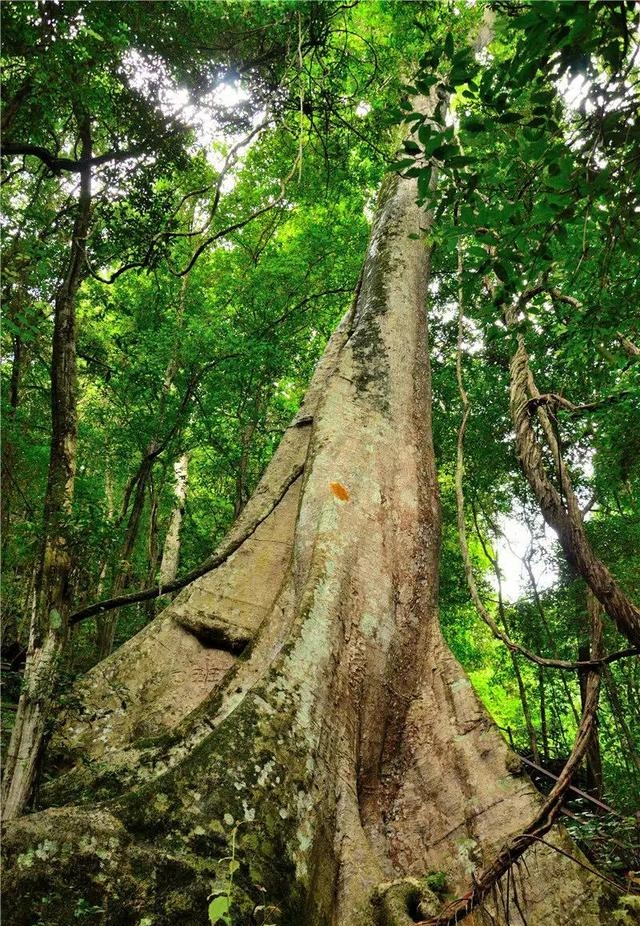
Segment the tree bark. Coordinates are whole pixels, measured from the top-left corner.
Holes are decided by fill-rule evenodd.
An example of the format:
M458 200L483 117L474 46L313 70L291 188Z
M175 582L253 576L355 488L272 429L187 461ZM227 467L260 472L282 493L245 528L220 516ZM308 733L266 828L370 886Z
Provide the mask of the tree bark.
M160 567L160 583L164 584L174 580L177 576L180 551L180 536L185 507L188 483L188 464L189 460L188 453L183 453L174 465L175 484L174 489L175 504L172 510L165 539Z
M86 162L81 172L80 189L66 274L55 297L51 377L52 435L47 485L45 496L42 552L36 585L36 604L31 622L23 685L5 766L3 781L3 813L6 820L20 815L29 798L58 672L58 661L68 636L69 584L72 563L70 548L70 528L76 468L77 417L76 408L76 321L75 308L77 293L85 274L85 249L91 211L91 169ZM82 162L90 161L92 147L90 117L85 111L77 114Z
M233 528L232 537L259 523L230 558L182 592L160 617L91 672L75 691L80 703L55 736L60 775L44 790L43 799L56 807L12 825L4 844L12 862L4 883L13 924L24 926L40 913L35 886L47 878L47 923L67 923L80 896L101 907L104 924L203 924L212 881L226 881L233 845L233 923L250 923L255 904L275 905L281 926L400 926L439 909L440 901L423 881L428 872L440 871L453 895L469 888L471 878L539 809L539 798L473 693L470 683L442 640L437 617L440 511L431 429L431 397L425 304L430 257L422 240L408 239L429 221L417 206L415 181L389 178L385 183L355 303L330 342L305 399L256 491ZM516 889L528 926L601 923L601 883L564 856L538 844L505 888L508 896ZM582 862L579 851L559 832L556 845ZM233 633L247 644L239 657L225 644ZM287 484L289 488L265 520L259 518ZM499 906L486 898L496 922L505 920Z

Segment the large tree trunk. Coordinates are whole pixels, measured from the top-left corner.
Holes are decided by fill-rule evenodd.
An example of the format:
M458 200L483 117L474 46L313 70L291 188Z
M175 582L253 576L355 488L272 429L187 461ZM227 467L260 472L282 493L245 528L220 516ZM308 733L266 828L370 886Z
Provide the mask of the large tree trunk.
M45 917L49 926L71 922L80 898L103 909L107 924L204 924L212 879L225 881L235 820L234 923L250 923L254 904L272 904L280 909L266 920L290 926L406 925L432 913L441 901L421 884L406 880L442 871L453 895L470 889L472 873L534 816L540 800L474 695L471 685L442 639L437 614L440 515L431 428L431 398L425 309L428 257L423 241L407 238L428 221L415 204L415 182L393 178L386 181L355 304L330 342L302 407L233 532L259 525L226 563L185 589L159 618L89 674L76 692L81 705L58 730L59 776L44 790L44 801L59 806L13 824L4 843L13 863L4 884L14 926ZM511 925L603 924L601 883L568 858L539 843L502 889ZM564 852L582 859L562 833L554 837ZM496 899L494 923L506 920Z

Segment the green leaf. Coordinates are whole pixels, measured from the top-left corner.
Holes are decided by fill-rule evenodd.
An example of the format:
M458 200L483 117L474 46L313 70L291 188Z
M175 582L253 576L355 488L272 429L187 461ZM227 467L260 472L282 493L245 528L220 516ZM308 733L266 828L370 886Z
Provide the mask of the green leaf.
M538 249L538 255L544 260L548 262L552 261L554 258L553 252L550 249L547 244L541 244Z
M460 86L466 84L470 76L469 67L457 65L452 70L449 76L450 83L456 86Z
M510 124L515 123L520 121L522 117L520 113L512 111L507 111L498 117L497 121L502 124Z
M447 166L452 167L458 168L467 166L475 162L476 159L472 157L464 155L455 155L447 159Z
M240 868L240 864L237 860L233 859L229 862L228 869L231 876Z
M458 146L454 145L441 145L432 152L434 157L440 160L446 160L447 158L458 154L459 150Z
M411 154L418 154L422 151L420 147L414 140L408 139L403 142L403 146L406 151Z
M433 74L427 74L429 75L420 76L416 81L416 88L422 93L427 94L434 85L438 83L439 79L437 75Z
M478 133L484 131L486 127L486 123L478 119L470 118L470 119L463 121L463 130L473 133Z
M418 177L418 182L417 184L419 197L423 199L428 197L430 190L430 184L432 173L432 168L428 168L421 171Z
M221 921L226 923L230 921L228 916L230 905L229 898L225 895L214 898L210 903L208 909L209 922L214 926Z
M88 35L100 42L104 42L104 38L98 33L89 27L85 26L82 30L84 34Z
M412 158L407 158L392 162L388 166L388 170L398 171L414 165L416 161Z
M494 272L498 279L502 282L506 282L509 278L509 274L505 266L500 262L498 261L494 263L493 268Z
M467 192L472 193L478 186L480 179L480 175L476 173L469 176L467 182Z
M431 126L427 124L423 124L420 128L418 132L418 136L419 140L423 145L427 144L430 138L432 131Z
M444 44L444 53L450 60L453 56L454 52L454 42L452 33L448 31Z

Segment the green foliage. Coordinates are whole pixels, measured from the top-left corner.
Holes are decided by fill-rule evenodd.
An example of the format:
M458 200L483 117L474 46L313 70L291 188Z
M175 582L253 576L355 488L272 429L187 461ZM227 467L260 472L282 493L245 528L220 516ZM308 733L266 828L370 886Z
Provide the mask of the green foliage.
M228 835L230 854L218 860L217 869L219 874L212 886L212 891L208 898L208 915L211 926L216 926L220 923L229 926L244 912L250 912L252 922L265 926L275 926L275 924L267 921L276 918L280 911L276 906L265 903L254 904L244 895L248 903L242 903L240 897L243 892L234 885L234 877L241 867L236 855L238 829L241 824L233 821L232 815L227 813L224 817L225 824L232 827ZM252 861L250 857L244 857L253 888L264 893L265 889L260 885L254 884ZM243 840L243 849L253 846L256 842L250 838Z
M229 915L230 907L230 902L228 896L220 895L213 898L209 904L208 911L210 922L215 926L220 922L227 924L231 924L231 919Z
M636 895L623 895L620 899L617 909L613 911L612 916L615 922L627 926L628 923L631 926L638 921L636 916L640 914L640 897Z
M441 871L433 871L426 874L425 881L426 885L430 890L440 894L446 891L447 885L446 873Z
M9 130L11 142L50 147L63 166L51 166L31 154L9 175L5 186L9 243L4 280L10 307L3 334L5 355L14 357L13 369L3 367L6 504L3 584L15 610L16 633L24 639L29 588L25 580L37 559L49 453L48 371L52 330L51 307L71 230L72 203L62 158L73 161L78 106L91 111L95 158L93 211L84 281L77 303L78 405L78 458L73 511L64 516L74 562L72 593L75 605L107 593L125 572L128 587L155 581L173 502L173 461L189 453L189 487L181 550L181 568L197 565L221 538L248 498L300 400L314 364L353 293L369 228L362 209L381 177L380 159L351 134L349 119L361 99L359 79L350 75L348 100L337 80L343 62L371 46L354 28L350 49L327 27L338 13L313 6L283 12L278 4L252 5L248 16L242 5L205 5L196 17L192 4L180 4L180 41L166 44L167 29L175 28L176 5L165 5L157 22L130 4L68 3L39 15L25 5L4 5L6 100L17 102ZM310 117L301 140L297 109L298 77L287 74L281 52L291 25L302 28L315 97L334 107L344 126L328 134ZM178 90L205 107L216 138L193 134L187 117L160 101ZM276 116L222 175L220 165L242 133L254 132L261 106L268 104ZM236 61L250 70L243 83L248 102L226 107L211 96L223 81L237 81ZM149 608L129 610L120 622L119 643L153 615ZM83 629L76 642L77 669L92 662L90 635ZM22 106L21 83L42 108ZM106 157L113 151L138 149L126 162ZM151 452L154 457L142 483L136 475ZM135 493L143 496L142 514L134 518ZM303 141L302 171L291 175ZM135 535L132 550L122 555L130 531ZM142 60L154 63L153 79ZM278 202L287 175L286 199ZM200 251L189 273L181 274ZM26 47L38 51L27 60Z
M473 54L463 28L428 43L395 120L411 133L400 161L391 167L418 180L421 199L437 218L429 236L433 257L431 299L436 445L442 473L444 528L441 607L444 632L492 714L523 752L532 750L523 712L527 706L545 762L567 756L581 706L576 676L536 669L518 658L522 689L518 687L513 660L476 625L461 576L449 473L455 455L458 397L454 366L458 326L452 310L463 300L463 374L472 412L467 428L465 475L472 557L486 605L500 619L495 589L481 581L490 564L478 548L478 540L504 549L499 520L507 515L525 522L532 533L533 576L522 588L519 601L502 603L511 636L538 654L575 660L587 634L584 589L567 567L560 552L540 535L540 515L518 469L508 411L509 363L515 344L503 321L504 306L538 283L571 301L544 294L528 301L522 327L538 389L563 395L588 409L572 414L558 409L555 419L563 455L582 503L589 504L587 530L594 548L635 601L640 593L636 558L640 477L636 448L640 386L638 379L637 260L639 178L637 157L637 68L631 36L637 27L637 10L630 5L576 4L522 4L495 18L489 48ZM623 810L636 807L639 793L637 711L626 695L637 690L637 661L613 664L601 697L599 730L606 798ZM430 119L412 110L411 95L435 87L447 102ZM605 651L623 648L626 642L605 622ZM531 583L545 570L559 578L543 592Z
M219 861L226 864L226 882L219 887L215 885L209 899L208 914L210 923L214 926L222 922L227 926L231 926L232 921L231 916L233 885L233 878L240 865L235 858L237 825L230 832L230 842L231 854Z
M93 917L99 914L104 914L104 909L96 905L92 904L83 898L79 898L76 904L76 907L74 911L74 918L78 920Z

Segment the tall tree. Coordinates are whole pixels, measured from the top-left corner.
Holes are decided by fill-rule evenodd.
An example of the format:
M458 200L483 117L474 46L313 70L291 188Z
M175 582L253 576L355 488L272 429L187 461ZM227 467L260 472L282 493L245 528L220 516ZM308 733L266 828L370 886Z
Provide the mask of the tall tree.
M411 922L444 913L444 902L434 889L474 893L469 873L491 861L497 847L533 821L538 839L554 817L540 819L539 802L442 639L437 621L440 514L431 429L431 397L425 301L430 256L418 233L429 217L416 206L416 181L391 179L382 194L354 305L334 334L301 408L231 536L231 557L180 595L161 618L88 676L81 689L82 706L60 735L74 755L72 767L48 786L47 801L71 806L35 815L14 827L7 847L17 855L31 842L56 846L27 870L15 864L13 919L22 924L33 912L28 884L55 864L66 886L50 890L49 920L62 923L82 897L106 912L107 921L127 923L142 915L160 922L201 923L212 878L216 878L210 919L248 921L262 891L285 923ZM561 835L549 846L539 843L504 891L505 910L517 902L528 923L563 923L568 909L574 922L599 923L602 886L570 859L580 857ZM90 861L90 832L104 847L99 877L70 884L80 855ZM101 795L101 810L83 802L82 794ZM65 828L65 846L52 842L53 827ZM559 887L553 897L533 886L551 881Z
M471 407L463 383L464 312L479 320L475 348L498 355L498 369L475 377L476 393L495 376L489 401L503 406L484 421L480 443L500 445L509 426L504 402L511 364L512 412L523 470L544 513L564 529L565 550L621 629L635 639L632 584L603 567L593 582L598 530L586 529L567 449L576 455L584 435L559 423L559 409L578 415L601 402L573 403L538 385L552 315L584 303L565 292L567 269L560 261L558 204L569 227L567 248L583 264L584 235L595 201L606 198L605 183L580 185L588 125L572 140L555 81L571 71L577 43L589 28L594 79L615 70L609 101L621 92L620 73L635 76L626 12L612 18L596 4L563 12L558 29L546 3L539 16L528 6L505 18L493 59L469 49L467 21L477 15L457 7L458 25L450 29L443 8L376 4L352 17L378 15L390 27L380 49L398 46L408 71L418 46L425 45L415 82L401 102L410 133L395 175L384 182L354 303L329 343L305 398L251 500L244 506L251 443L258 428L254 406L267 404L275 367L270 356L234 377L240 395L234 444L236 525L214 555L185 578L75 612L74 623L119 605L187 587L160 617L80 681L52 743L56 772L40 792L41 812L10 825L6 842L16 923L45 916L54 925L91 910L112 923L201 921L208 904L209 921L360 924L455 923L483 907L496 922L605 923L613 903L600 879L562 832L549 835L574 772L594 748L601 665L634 651L605 655L603 628L595 628L581 660L542 655L508 637L514 626L502 600L498 625L474 583L462 488L464 434ZM437 620L442 521L437 478L429 336L434 306L451 290L447 274L459 290L458 383L464 415L453 454L444 440L443 479L457 451L458 522L462 557L474 604L512 655L522 705L529 705L520 657L540 667L579 675L582 708L570 757L543 803L485 712L441 634ZM295 147L299 183L307 154L303 127L332 164L332 120L345 122L342 92L362 86L338 53L337 34L349 49L355 33L330 27L298 4L286 6L297 97L282 91L296 117L271 137ZM265 216L250 183L219 212L222 173L213 187L212 219L185 265L169 226L116 270L103 266L102 279L117 280L129 265L154 266L160 250L178 276L196 270L194 261L217 237L217 221L231 234L246 226L237 213ZM612 256L618 232L597 220L593 239L610 250L602 267L628 292L629 241ZM632 120L626 107L608 152L617 165L627 159ZM496 159L511 143L519 150L500 173L499 202L485 192ZM516 482L514 461L491 445L488 462ZM241 242L255 264L266 248L262 233ZM554 152L540 181L533 164L542 141ZM557 204L546 178L576 181ZM458 135L444 103L469 107ZM590 272L574 281L582 299L595 291ZM551 125L539 111L542 94L553 115ZM627 208L617 200L611 218L615 226ZM628 323L617 338L633 352ZM474 500L487 494L481 477L474 484ZM281 189L282 216L291 205ZM470 154L466 138L481 135Z

